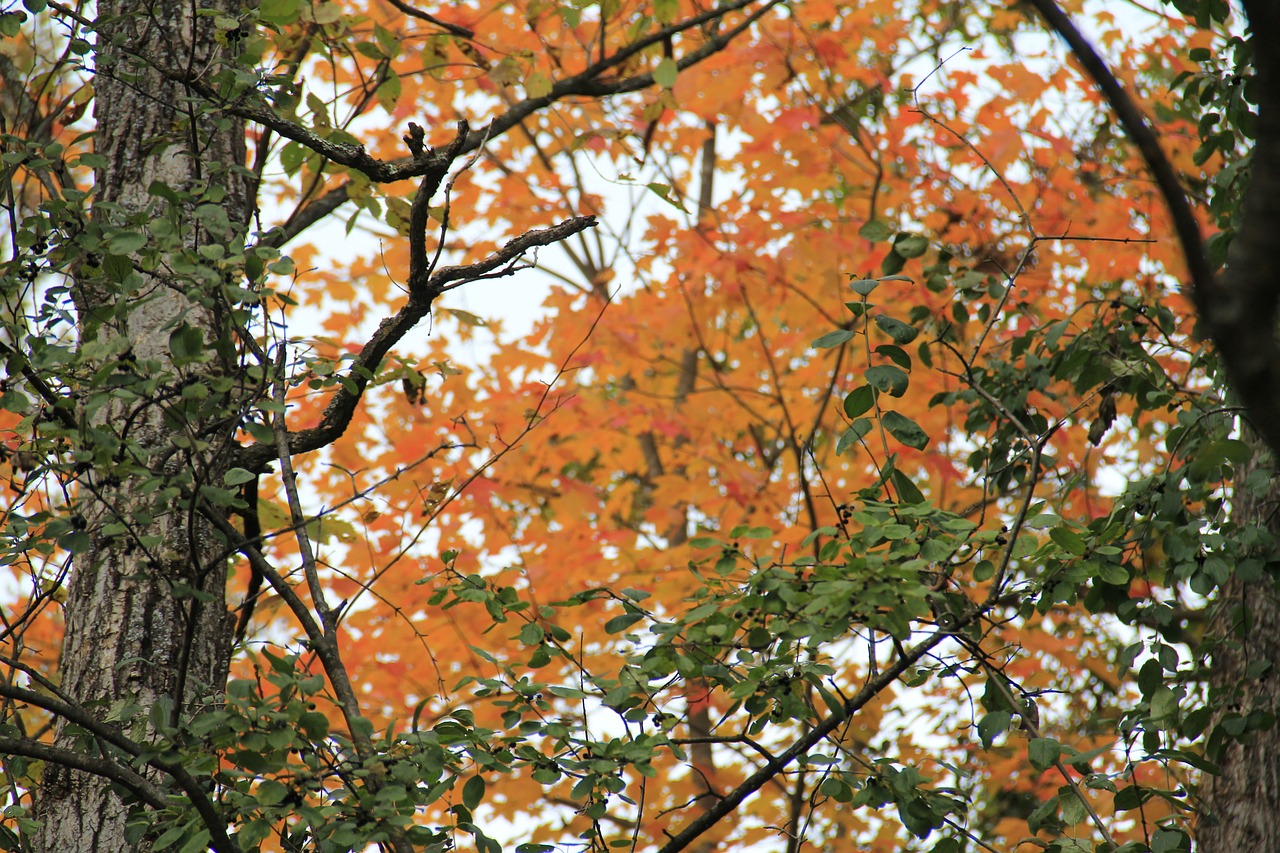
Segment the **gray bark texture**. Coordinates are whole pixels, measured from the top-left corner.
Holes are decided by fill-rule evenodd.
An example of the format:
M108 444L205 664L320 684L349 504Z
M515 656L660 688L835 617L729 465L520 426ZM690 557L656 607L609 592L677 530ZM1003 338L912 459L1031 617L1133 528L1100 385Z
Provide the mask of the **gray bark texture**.
M1272 576L1247 584L1234 575L1219 591L1208 633L1217 644L1213 653L1209 682L1212 698L1224 701L1215 723L1231 712L1245 716L1254 711L1280 712L1280 599ZM1241 851L1280 851L1280 726L1249 732L1243 740L1225 740L1221 752L1208 756L1220 765L1221 775L1206 774L1201 792L1205 810L1197 828L1197 849L1203 853L1237 853ZM1253 460L1236 473L1241 484L1253 476L1268 483L1263 494L1237 487L1232 512L1239 525L1268 525L1274 534L1280 533L1280 477L1268 475L1273 468L1272 457L1260 438L1248 436L1255 449ZM1257 661L1270 662L1273 669L1259 677L1246 677L1246 670Z
M1280 60L1273 46L1280 33L1280 8L1271 0L1244 3L1254 37L1258 118L1249 185L1243 203L1243 221L1232 244L1220 284L1227 297L1205 307L1211 336L1226 360L1234 389L1248 406L1247 419L1265 440L1250 437L1256 447L1251 469L1256 476L1274 471L1280 444L1280 339L1277 335L1277 309L1280 304L1280 275L1274 257L1276 235L1280 233ZM1280 578L1270 575L1247 585L1234 576L1221 590L1209 636L1223 641L1213 656L1209 684L1212 696L1227 699L1226 710L1246 714L1255 709L1280 715ZM1199 853L1239 853L1243 851L1280 851L1280 724L1249 733L1246 740L1229 742L1216 757L1222 774L1205 778L1203 790L1207 812L1196 830ZM1280 478L1273 474L1263 495L1238 487L1232 505L1233 520L1241 526L1261 526L1280 537ZM1270 670L1258 678L1246 679L1245 670L1253 662L1270 663ZM1266 563L1273 569L1280 564L1280 555L1270 554ZM1251 470L1237 471L1237 483L1246 483Z
M75 288L82 344L134 360L137 377L161 377L151 398L101 397L88 387L80 395L84 447L101 459L108 447L119 469L96 462L83 476L75 500L91 545L76 555L67 596L60 678L62 690L97 716L144 743L156 737L147 713L172 698L175 722L218 700L225 685L233 627L225 605L226 562L221 544L196 510L192 496L204 482L220 486L234 427L223 406L209 405L207 418L174 408L183 388L233 371L218 286L199 288L199 275L142 274L136 273L120 285L86 272ZM236 16L239 0L192 3L166 0L99 0L95 88L96 151L106 158L94 177L93 222L141 229L163 215L187 224L173 250L242 238L249 211L243 121L205 116L185 89L148 67L143 56L199 76L215 66L219 49L209 15L195 15L197 7ZM126 841L127 808L105 779L50 763L37 793L38 816L43 822L38 848L49 853L146 850L148 841ZM230 227L217 232L148 191L155 181L181 192L217 185ZM175 365L169 336L182 322L201 330L205 343L222 357ZM57 746L83 750L84 734L62 722L56 733Z

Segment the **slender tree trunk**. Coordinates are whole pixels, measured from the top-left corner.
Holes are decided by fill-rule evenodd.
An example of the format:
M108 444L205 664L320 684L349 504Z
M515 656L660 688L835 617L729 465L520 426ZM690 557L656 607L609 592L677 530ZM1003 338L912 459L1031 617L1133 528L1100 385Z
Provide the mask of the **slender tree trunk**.
M1208 634L1219 643L1213 654L1209 681L1211 697L1225 702L1214 723L1233 713L1246 718L1251 712L1280 713L1280 612L1280 593L1276 578L1269 574L1247 585L1234 575L1221 589ZM1221 775L1206 775L1203 794L1207 810L1196 831L1200 853L1238 853L1242 851L1280 851L1280 725L1249 732L1243 740L1223 740L1218 750L1212 737L1209 757L1220 765ZM1273 475L1274 462L1263 441L1250 431L1247 436L1254 447L1253 462L1237 471L1237 483L1271 475L1262 495L1238 486L1233 500L1232 515L1240 527L1261 526L1280 537L1280 476ZM1259 675L1245 672L1255 663L1269 663L1272 670Z
M80 392L80 458L88 461L73 498L85 537L75 550L66 606L60 679L64 692L139 740L155 739L159 728L217 701L226 681L233 629L224 600L226 567L221 545L195 510L193 495L204 485L221 486L234 421L223 414L235 372L221 280L194 250L213 242L229 248L242 239L248 208L243 122L208 114L178 85L146 65L146 56L169 68L201 75L213 74L219 50L208 8L235 18L239 0L99 0L95 93L97 167L91 227L85 233L120 227L147 236L147 246L127 256L111 256L135 247L116 230L99 232L104 240L86 258L75 288L81 347L92 356L84 372L110 370L114 382L136 390L103 402L88 384ZM148 850L147 840L126 841L127 808L103 779L50 764L37 794L43 852ZM74 748L82 733L62 724L55 735L60 746Z

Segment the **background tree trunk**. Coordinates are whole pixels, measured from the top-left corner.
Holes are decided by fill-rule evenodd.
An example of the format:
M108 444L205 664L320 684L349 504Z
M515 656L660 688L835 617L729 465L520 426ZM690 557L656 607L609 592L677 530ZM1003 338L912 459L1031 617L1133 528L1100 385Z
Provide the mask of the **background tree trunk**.
M66 605L61 684L66 693L102 718L117 721L135 738L150 739L158 724L184 717L217 698L225 686L233 628L225 604L226 561L219 558L224 548L195 510L193 496L203 484L222 485L226 453L235 425L221 405L185 406L182 389L199 383L218 396L216 377L232 378L222 293L207 264L185 274L142 275L135 252L132 272L103 275L109 250L90 254L75 286L81 345L95 354L88 368L107 367L138 391L138 400L100 403L91 388L79 393L82 459L92 459L73 497L89 543L76 552ZM95 108L99 156L90 232L111 225L145 233L151 246L163 245L162 270L183 269L166 261L201 244L241 241L249 210L243 122L221 115L203 116L182 88L150 67L143 56L185 73L211 74L219 48L210 16L195 17L197 4L141 0L100 0ZM104 779L50 764L44 774L38 797L44 851L119 851L147 849L146 841L126 841L126 808ZM207 347L222 357L174 361L169 337L184 325L199 330ZM168 217L189 223L173 246L156 243L163 232L147 232L148 224ZM56 735L59 746L72 747L83 734L61 723ZM195 208L202 198L221 207L227 222L205 210L195 226ZM234 18L241 7L233 0L199 3ZM151 192L157 182L179 194L167 201Z

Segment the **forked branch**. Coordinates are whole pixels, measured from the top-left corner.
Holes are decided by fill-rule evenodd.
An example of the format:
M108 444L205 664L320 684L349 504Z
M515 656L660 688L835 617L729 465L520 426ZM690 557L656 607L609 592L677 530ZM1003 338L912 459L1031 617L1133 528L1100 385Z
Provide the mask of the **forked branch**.
M400 310L384 320L362 348L347 373L341 388L334 393L318 426L291 433L289 439L289 451L294 454L309 452L329 445L343 434L350 423L363 394L385 357L396 344L430 312L432 303L437 296L462 284L514 271L512 265L531 249L551 245L595 225L595 216L580 216L544 229L533 230L513 239L488 258L472 264L444 267L430 274L410 268L410 298ZM277 448L271 443L249 445L241 449L235 464L255 473L263 471L277 455ZM411 266L417 266L420 258L414 257ZM425 281L414 282L417 276L425 276ZM424 252L422 262L427 263Z
M1191 279L1190 295L1209 338L1222 355L1232 387L1247 406L1249 422L1280 459L1280 342L1275 331L1280 307L1280 274L1274 262L1274 236L1280 229L1280 69L1271 46L1280 31L1280 18L1273 4L1256 0L1243 3L1253 34L1257 75L1258 111L1252 167L1244 197L1242 223L1233 240L1226 269L1216 276L1206 254L1199 226L1177 173L1161 148L1156 134L1106 63L1054 0L1029 0L1053 30L1062 37L1087 74L1100 89L1144 159L1171 214Z

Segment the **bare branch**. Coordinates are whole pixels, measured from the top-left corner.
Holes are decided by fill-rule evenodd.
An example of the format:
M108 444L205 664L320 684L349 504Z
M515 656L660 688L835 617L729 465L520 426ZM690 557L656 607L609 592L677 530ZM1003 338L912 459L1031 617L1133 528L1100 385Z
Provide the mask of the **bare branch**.
M547 228L528 232L511 240L489 258L473 264L445 267L436 271L428 280L427 291L436 294L451 290L465 283L485 277L502 266L514 262L531 249L556 243L596 225L596 216L579 216Z
M433 180L423 179L412 203L409 223L410 265L408 284L411 300L429 286L428 281L432 264L427 256L426 236L429 214L429 202L439 188L444 172L433 176ZM469 124L464 120L460 120L457 125L457 134L454 141L444 152L450 164L459 154L468 137ZM419 132L409 137L413 142L412 148L418 144Z
M77 751L58 748L50 744L12 737L0 737L0 754L18 755L90 773L110 780L128 789L149 806L158 810L167 808L170 804L164 792L144 777L106 757L96 757Z
M473 31L465 27L443 21L400 0L386 0L394 7L406 15L429 23L440 28L453 35L463 38L471 38L475 35Z
M349 182L342 184L327 192L319 198L292 214L282 226L273 229L262 239L261 245L279 248L290 242L307 229L325 219L341 206L349 200Z
M358 758L370 769L365 781L368 789L376 794L383 784L383 773L371 768L377 752L367 732L358 722L362 717L358 698L354 690L338 641L336 618L324 602L318 579L314 574L314 555L309 556L313 568L308 574L317 610L323 622L317 621L295 590L264 556L257 544L250 542L214 508L202 501L200 512L219 529L271 586L289 608L306 634L309 645L318 657L336 697ZM298 528L298 541L305 554L309 554L310 546L295 489L290 495L290 509ZM390 846L399 853L410 853L412 847L399 830L393 830ZM281 464L289 465L289 453L282 449ZM286 435L280 434L282 444Z
M420 288L411 287L409 300L399 311L384 320L361 350L346 375L346 380L330 401L318 426L290 434L289 451L294 454L309 452L328 445L345 433L364 391L389 351L429 313L436 296L461 284L492 276L493 271L516 260L530 249L555 243L596 224L594 215L573 218L549 228L530 231L510 241L490 257L474 264L444 267L431 275ZM250 445L241 449L236 464L254 472L261 472L276 457L277 449L269 443Z
M272 396L277 408L273 418L273 426L278 452L277 458L281 466L280 476L286 495L292 526L309 592L324 634L330 638L336 626L333 611L329 604L319 577L316 560L297 488L297 476L293 467L289 444L286 397L288 382L287 359L287 343L282 342L279 349L274 387Z

